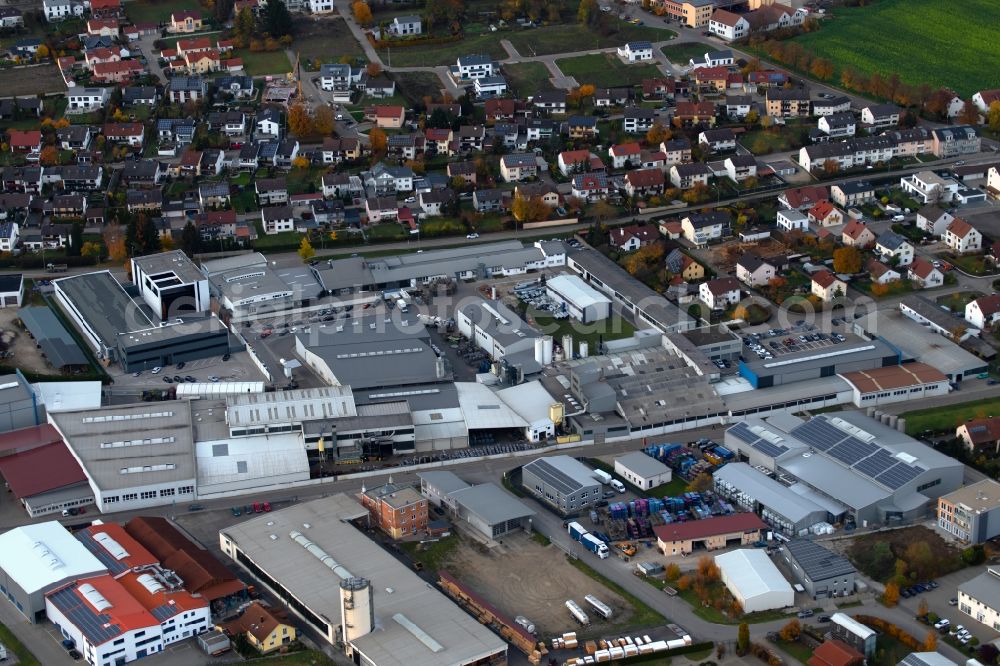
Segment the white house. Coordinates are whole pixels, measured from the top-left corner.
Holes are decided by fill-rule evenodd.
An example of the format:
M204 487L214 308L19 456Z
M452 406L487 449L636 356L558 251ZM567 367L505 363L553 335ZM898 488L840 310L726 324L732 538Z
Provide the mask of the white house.
M12 252L17 246L20 231L19 224L15 222L2 222L0 225L0 252Z
M929 205L920 209L917 213L915 224L916 227L925 232L941 238L945 235L947 228L955 218L951 213L943 210L935 205Z
M724 164L728 177L735 182L742 182L757 175L757 162L753 155L741 155L727 157Z
M965 320L970 324L979 330L983 330L1000 320L1000 294L992 294L973 300L967 304L965 310Z
M953 201L961 186L958 182L952 179L942 177L932 171L922 171L909 176L905 176L900 179L900 185L903 191L924 204L940 202L949 203Z
M474 84L475 95L479 98L486 98L501 97L506 94L508 87L505 77L496 74L495 76L481 77L475 79Z
M66 109L67 113L86 113L98 110L104 107L110 97L111 88L97 88L89 87L85 88L73 87L67 91L68 104Z
M309 11L314 14L325 14L333 12L334 6L332 0L309 0Z
M732 277L712 279L699 285L699 299L712 309L724 309L728 306L739 303L741 296L741 289L739 281Z
M338 63L322 64L320 71L320 86L323 91L343 91L348 90L360 81L363 71L359 68L353 68L348 64Z
M891 129L895 127L899 124L901 109L897 105L885 103L883 104L874 104L866 106L862 109L861 116L862 122L866 125L872 126L877 129Z
M670 482L672 478L672 470L665 464L641 451L635 451L615 458L614 463L615 473L631 484L643 490L648 490Z
M912 263L914 255L914 247L904 237L891 231L885 231L876 238L875 252L880 255L884 261L891 259L895 259L898 266L906 266Z
M707 244L709 241L721 238L730 225L730 219L727 213L719 211L712 211L707 213L699 213L688 215L682 219L681 224L684 237L690 242L699 246Z
M624 168L628 165L635 166L639 163L641 155L641 147L639 143L635 142L619 144L612 145L608 150L608 154L612 162L612 168L616 169L620 169Z
M834 274L827 270L820 270L812 275L811 288L811 293L825 302L831 301L835 298L845 295L847 290L847 285Z
M710 18L708 28L710 32L726 41L733 41L741 39L747 36L750 31L750 24L743 15L733 13L723 9L715 9Z
M866 263L866 268L874 284L885 285L900 280L902 276L900 272L873 257Z
M388 31L393 34L398 36L415 35L421 34L422 30L422 21L419 15L407 15L403 16L395 17L388 27Z
M778 210L776 221L778 228L786 232L795 231L804 231L808 230L809 220L808 216L804 213L796 209Z
M941 286L944 282L944 277L942 272L934 266L932 262L917 256L909 266L908 271L908 276L910 280L918 284L923 288L930 288Z
M712 152L722 152L731 151L736 149L736 136L734 132L731 128L721 128L704 130L699 133L698 140L699 144L707 146Z
M821 116L817 124L818 128L830 137L837 138L853 137L856 133L856 120L853 113L847 111Z
M456 67L452 69L454 75L460 80L468 80L500 74L498 64L491 59L490 56L482 54L473 54L459 57L457 61Z
M738 279L745 284L752 287L766 285L778 275L778 266L754 253L748 251L737 261L736 268L736 274Z
M647 41L635 41L627 43L623 46L618 47L617 52L618 56L624 61L630 63L649 61L653 60L653 48L651 42Z
M961 218L954 218L948 226L942 239L948 247L959 254L977 252L982 249L982 234L968 222Z
M1000 198L1000 169L996 166L991 166L987 174L987 189L988 193L992 198L996 199Z
M84 7L83 2L73 3L68 0L43 0L43 9L47 22L53 22L60 21L71 16L83 16L84 12Z
M706 52L704 56L690 59L689 64L693 69L712 67L728 67L735 64L735 58L732 51L727 49L718 51Z
M0 276L0 308L11 307L20 307L22 303L24 294L24 280L22 274L6 274Z
M279 205L261 208L261 215L265 233L269 235L289 231L293 231L295 227L293 212L290 206Z

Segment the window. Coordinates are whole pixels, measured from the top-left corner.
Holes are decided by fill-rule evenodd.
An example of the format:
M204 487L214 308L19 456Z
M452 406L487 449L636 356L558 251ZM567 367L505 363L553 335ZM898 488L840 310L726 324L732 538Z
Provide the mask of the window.
M154 499L157 495L156 491L142 491L140 494L141 499L145 500L148 499Z
M193 486L182 486L177 489L177 494L193 494Z
M104 498L104 502L107 504L117 503L119 501L120 497L116 495L114 496L108 496Z
M123 501L132 501L138 499L138 493L125 493L123 496Z
M175 489L171 488L161 489L159 492L159 496L162 497L173 496L175 493Z

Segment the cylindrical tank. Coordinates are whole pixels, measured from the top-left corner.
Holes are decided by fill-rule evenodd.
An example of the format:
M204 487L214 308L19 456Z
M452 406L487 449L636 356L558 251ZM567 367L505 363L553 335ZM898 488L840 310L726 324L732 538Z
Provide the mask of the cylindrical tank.
M564 334L562 337L562 345L564 358L567 360L572 360L574 351L573 348L573 338L571 334Z
M348 578L341 581L340 586L340 592L342 623L342 635L344 642L348 643L371 632L374 627L374 618L373 595L370 581L363 578Z
M579 356L582 358L587 358L589 354L589 344L585 341L580 341L579 346Z
M553 361L553 340L552 336L547 335L542 337L543 342L544 360L543 365L550 365Z
M534 345L534 357L536 362L543 366L545 365L544 356L544 343L543 338L536 338Z

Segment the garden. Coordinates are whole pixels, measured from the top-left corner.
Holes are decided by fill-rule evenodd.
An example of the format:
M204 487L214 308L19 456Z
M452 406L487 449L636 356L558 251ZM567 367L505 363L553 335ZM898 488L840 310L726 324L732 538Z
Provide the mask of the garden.
M629 86L641 84L642 79L660 77L661 73L657 65L653 64L626 64L614 54L606 53L590 54L556 61L557 65L564 75L573 77L579 85L590 84L600 87Z
M539 62L525 62L521 63L503 65L502 71L506 78L510 87L518 97L523 98L534 95L540 92L554 90L550 80L551 74L546 66Z

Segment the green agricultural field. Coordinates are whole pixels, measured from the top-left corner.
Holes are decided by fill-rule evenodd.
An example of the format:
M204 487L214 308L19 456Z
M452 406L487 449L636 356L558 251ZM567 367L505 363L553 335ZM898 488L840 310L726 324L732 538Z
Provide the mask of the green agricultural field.
M838 68L849 65L869 74L877 71L886 77L896 72L906 83L950 87L965 98L976 91L1000 87L1000 69L995 66L1000 60L1000 46L996 26L1000 25L1000 4L993 0L969 0L958 3L943 3L938 0L880 0L866 7L837 8L832 18L822 22L821 30L795 38L818 56L829 58Z
M620 27L608 36L601 36L585 27L577 24L562 24L533 29L521 30L504 35L522 56L546 55L591 50L591 49L616 47L628 41L643 40L656 42L672 39L676 34L669 30L621 23Z
M626 64L613 54L607 53L602 53L557 60L556 63L564 75L574 77L579 85L592 84L598 87L606 87L636 85L646 78L654 78L663 75L658 66L654 64Z
M663 46L660 50L673 64L686 64L694 57L702 56L709 51L715 50L717 48L704 43L698 42L680 44Z
M193 3L189 0L135 0L124 5L127 17L133 22L142 22L169 23L171 14L176 11L197 8L197 3Z
M550 81L551 74L546 66L539 62L526 62L515 64L503 65L502 70L510 86L520 98L531 96L540 91L551 91L553 87Z

